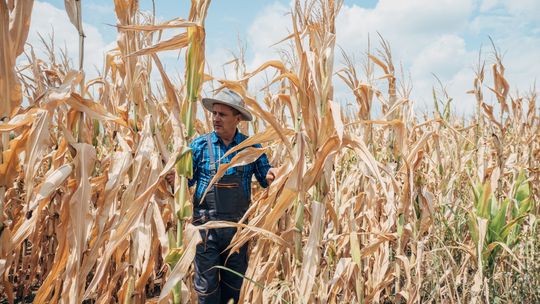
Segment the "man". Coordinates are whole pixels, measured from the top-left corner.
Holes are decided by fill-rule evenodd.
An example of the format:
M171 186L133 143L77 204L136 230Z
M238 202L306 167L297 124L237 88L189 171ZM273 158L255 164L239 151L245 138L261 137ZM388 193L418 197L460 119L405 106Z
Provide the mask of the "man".
M252 117L247 109L241 96L232 90L224 89L214 98L204 98L202 101L205 108L212 113L214 131L196 138L190 145L193 156L193 179L189 180L190 187L196 184L193 205L193 225L201 225L212 220L239 221L249 207L251 196L251 181L253 173L261 186L265 188L275 179L276 169L270 167L265 153L253 163L243 166L228 169L223 177L210 188L202 201L202 196L221 163L229 163L236 153L218 161L226 152L249 137L238 131L237 126L242 121L251 121ZM237 304L243 278L229 271L216 268L213 266L221 265L243 275L247 268L247 243L238 252L229 256L229 251L225 250L236 232L236 228L219 228L200 231L203 241L197 246L195 261L195 288L198 294L199 303L227 303L232 299ZM166 178L171 183L171 177Z

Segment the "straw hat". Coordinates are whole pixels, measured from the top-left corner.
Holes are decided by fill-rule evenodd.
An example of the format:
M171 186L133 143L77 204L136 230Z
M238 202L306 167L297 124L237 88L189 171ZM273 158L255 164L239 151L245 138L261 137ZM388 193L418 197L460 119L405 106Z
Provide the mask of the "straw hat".
M213 105L216 103L223 104L231 107L239 111L242 116L242 120L248 121L252 121L252 116L250 112L245 108L245 104L243 98L237 93L229 89L224 89L218 93L214 98L203 98L202 101L203 105L208 111L213 112Z

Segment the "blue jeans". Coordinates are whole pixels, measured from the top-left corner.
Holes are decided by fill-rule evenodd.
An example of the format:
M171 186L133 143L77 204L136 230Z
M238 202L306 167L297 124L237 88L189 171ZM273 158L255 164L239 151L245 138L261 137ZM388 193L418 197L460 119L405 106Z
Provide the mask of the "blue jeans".
M227 303L231 299L238 304L239 295L243 280L243 277L224 269L214 268L218 265L223 266L243 275L244 275L248 265L247 249L248 244L243 245L239 251L229 256L229 250L225 250L229 245L237 229L233 227L202 230L200 232L203 241L197 245L195 260L195 278L194 282L195 288L198 294L198 303Z

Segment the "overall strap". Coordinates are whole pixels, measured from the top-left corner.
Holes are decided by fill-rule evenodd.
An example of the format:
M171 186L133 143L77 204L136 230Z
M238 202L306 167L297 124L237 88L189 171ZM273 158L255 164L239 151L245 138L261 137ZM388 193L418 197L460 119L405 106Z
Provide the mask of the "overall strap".
M208 133L207 138L207 145L210 159L210 163L209 165L211 170L213 174L215 174L216 168L215 160L213 152L213 148L212 144L211 135L213 133Z

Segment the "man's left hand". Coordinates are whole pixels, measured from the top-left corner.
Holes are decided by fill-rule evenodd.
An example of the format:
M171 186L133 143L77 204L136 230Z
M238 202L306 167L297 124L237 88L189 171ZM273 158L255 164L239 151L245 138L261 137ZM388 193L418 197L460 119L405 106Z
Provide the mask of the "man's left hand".
M275 168L270 168L266 176L266 180L269 186L274 180L275 180L277 172L277 169Z

